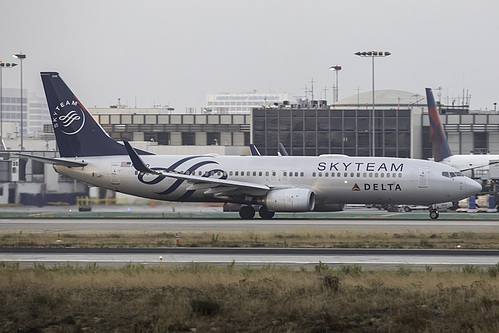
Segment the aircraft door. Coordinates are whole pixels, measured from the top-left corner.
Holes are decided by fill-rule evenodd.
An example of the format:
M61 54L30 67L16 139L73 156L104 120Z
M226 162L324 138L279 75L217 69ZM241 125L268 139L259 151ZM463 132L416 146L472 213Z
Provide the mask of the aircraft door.
M419 170L418 183L418 187L421 188L426 188L428 185L429 168L420 168Z
M279 175L279 182L283 183L287 183L288 181L288 171L286 170L282 170L280 174Z
M277 171L275 170L271 170L271 183L273 183L277 182Z
M117 162L113 162L111 165L111 184L114 185L120 185L119 174L118 174L120 167L120 163Z

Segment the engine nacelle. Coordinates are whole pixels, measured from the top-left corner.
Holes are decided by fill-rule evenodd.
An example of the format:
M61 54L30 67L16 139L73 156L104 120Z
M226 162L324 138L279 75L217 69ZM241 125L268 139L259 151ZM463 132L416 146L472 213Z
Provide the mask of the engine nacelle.
M319 212L328 212L343 211L345 208L346 204L316 204L314 210L314 211Z
M264 204L268 210L278 212L299 212L312 211L315 206L315 193L312 191L307 189L293 188L283 189L273 190L268 193L264 201Z

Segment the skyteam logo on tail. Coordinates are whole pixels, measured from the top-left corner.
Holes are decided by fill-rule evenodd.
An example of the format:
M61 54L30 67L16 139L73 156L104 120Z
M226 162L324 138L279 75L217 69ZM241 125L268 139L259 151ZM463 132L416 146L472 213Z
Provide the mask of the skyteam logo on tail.
M52 118L53 126L55 130L59 130L63 133L67 135L74 135L78 133L83 127L85 123L85 115L81 107L76 100L71 101L67 101L63 101L58 104L52 114Z

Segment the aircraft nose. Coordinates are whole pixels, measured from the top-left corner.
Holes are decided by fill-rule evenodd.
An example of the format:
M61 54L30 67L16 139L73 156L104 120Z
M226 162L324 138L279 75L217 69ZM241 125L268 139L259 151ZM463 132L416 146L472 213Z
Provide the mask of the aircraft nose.
M476 194L482 191L482 186L477 182L467 177L466 180L466 190L467 196L471 196Z

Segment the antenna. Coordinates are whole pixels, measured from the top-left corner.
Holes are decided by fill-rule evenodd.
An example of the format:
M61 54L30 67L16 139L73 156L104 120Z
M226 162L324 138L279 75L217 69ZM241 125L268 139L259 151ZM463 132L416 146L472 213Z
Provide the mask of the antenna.
M314 100L314 85L313 87L314 81L312 77L311 82L311 100Z

